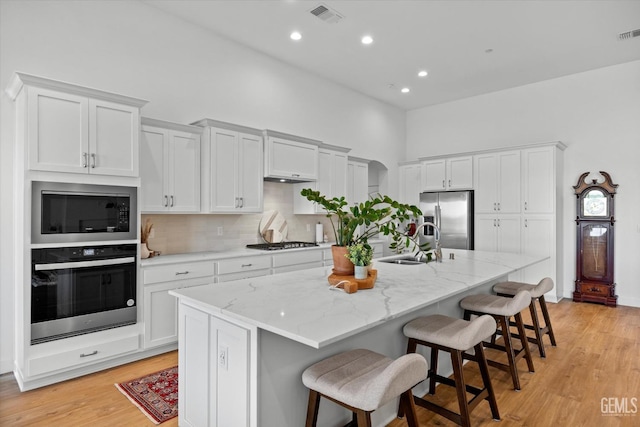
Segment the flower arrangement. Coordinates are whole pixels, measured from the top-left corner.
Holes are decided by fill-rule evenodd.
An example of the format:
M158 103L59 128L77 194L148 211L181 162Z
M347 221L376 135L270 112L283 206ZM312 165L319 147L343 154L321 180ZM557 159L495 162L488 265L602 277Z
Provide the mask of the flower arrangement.
M373 250L368 244L358 243L357 244L348 246L347 249L347 253L344 255L356 266L368 266L370 263L373 256Z

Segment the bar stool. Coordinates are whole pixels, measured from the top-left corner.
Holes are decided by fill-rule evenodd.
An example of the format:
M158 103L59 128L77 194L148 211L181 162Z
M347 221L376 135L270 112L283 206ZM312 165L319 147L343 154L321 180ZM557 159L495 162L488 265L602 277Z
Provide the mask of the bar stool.
M350 410L353 414L352 426L371 427L370 413L400 395L400 406L407 415L407 422L410 427L418 427L415 405L411 389L427 377L427 361L419 354L404 355L395 360L365 349L357 349L335 355L312 365L303 372L302 379L305 386L310 389L306 422L307 427L316 426L320 397L324 397Z
M524 290L518 292L512 299L495 295L474 295L465 297L460 301L460 305L464 310L464 319L469 320L472 315L479 315L488 314L494 317L499 326L503 337L504 345L495 344L495 334L490 342L483 342L485 347L496 349L506 352L508 364L501 363L493 360L486 360L489 365L505 371L510 372L515 390L521 390L518 373L517 361L524 356L527 362L529 372L534 372L534 366L526 336L521 313L530 304L531 298L529 292ZM518 350L514 350L512 336L510 330L510 320L512 316L515 320L515 325L517 326L522 348Z
M487 363L483 349L482 341L494 335L496 328L496 322L490 315L481 316L471 321L453 318L442 315L431 315L412 320L404 326L403 333L409 338L408 342L407 353L415 353L418 344L430 347L431 351L431 358L429 374L429 394L435 394L436 381L456 388L460 414L419 397L414 397L416 404L445 417L461 426L470 427L470 412L480 403L484 400L488 400L494 420L500 420L496 399L489 375ZM474 354L467 357L478 363L483 381L483 389L466 384L463 374L463 355L465 351L474 348ZM454 380L437 374L438 354L439 349L450 353L454 374ZM466 391L474 395L471 400L467 401Z
M546 358L545 348L543 340L544 335L548 333L552 346L556 347L556 342L545 300L544 294L552 290L554 286L553 280L549 276L540 281L537 285L517 282L502 282L494 285L493 289L499 296L512 297L520 290L527 290L531 295L531 302L529 306L533 325L525 324L525 329L533 330L535 333L535 337L527 337L529 342L534 343L538 346L539 353L542 358ZM539 320L535 301L538 301L545 323L545 327L541 327Z

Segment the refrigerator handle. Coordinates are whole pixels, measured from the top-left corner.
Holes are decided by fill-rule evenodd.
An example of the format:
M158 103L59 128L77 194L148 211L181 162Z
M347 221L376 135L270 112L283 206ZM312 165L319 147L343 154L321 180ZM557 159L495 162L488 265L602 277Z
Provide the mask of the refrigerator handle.
M441 230L441 209L439 205L436 205L435 208L435 213L436 217L435 219L435 223L439 230L440 228Z

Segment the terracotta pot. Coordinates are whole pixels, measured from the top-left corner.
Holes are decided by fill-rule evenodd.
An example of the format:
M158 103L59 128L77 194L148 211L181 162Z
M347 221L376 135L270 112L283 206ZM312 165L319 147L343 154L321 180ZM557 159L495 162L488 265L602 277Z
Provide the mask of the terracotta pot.
M354 275L354 264L345 256L347 253L347 246L339 246L333 245L331 248L334 265L333 270L335 275Z

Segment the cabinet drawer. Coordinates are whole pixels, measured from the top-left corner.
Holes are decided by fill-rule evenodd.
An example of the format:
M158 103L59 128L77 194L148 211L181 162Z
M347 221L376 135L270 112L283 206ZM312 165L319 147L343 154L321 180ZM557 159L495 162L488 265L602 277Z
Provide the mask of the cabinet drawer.
M314 250L307 251L291 252L273 255L273 267L275 268L294 265L301 264L317 262L321 262L323 260L323 256L322 251Z
M246 256L246 257L230 259L226 259L218 261L218 274L222 275L225 274L243 272L264 269L269 269L271 266L271 256Z
M146 267L143 268L143 283L147 284L164 282L197 278L209 276L214 276L215 263L212 261L197 261L177 264Z
M595 283L580 283L580 293L586 294L607 297L610 293L610 286L605 284Z
M106 341L91 346L81 347L71 350L34 358L29 360L29 376L34 376L55 371L91 363L138 350L139 346L139 335L137 334L125 337Z
M218 283L229 282L229 281L245 279L249 278L265 276L270 275L270 269L261 269L259 270L253 270L236 272L218 276L217 281Z

